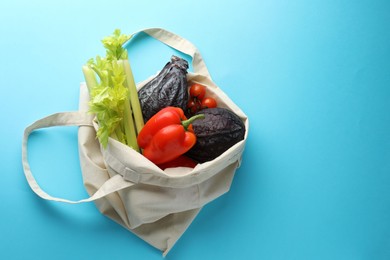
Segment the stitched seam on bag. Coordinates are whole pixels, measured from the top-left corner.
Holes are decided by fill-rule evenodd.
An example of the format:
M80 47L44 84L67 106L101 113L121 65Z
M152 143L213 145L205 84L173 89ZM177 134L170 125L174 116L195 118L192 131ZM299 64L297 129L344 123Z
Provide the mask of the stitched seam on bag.
M135 183L139 183L141 179L141 178L140 174L139 174L133 170L127 167L125 167L125 171L124 173L125 175L123 176L124 178L125 179Z

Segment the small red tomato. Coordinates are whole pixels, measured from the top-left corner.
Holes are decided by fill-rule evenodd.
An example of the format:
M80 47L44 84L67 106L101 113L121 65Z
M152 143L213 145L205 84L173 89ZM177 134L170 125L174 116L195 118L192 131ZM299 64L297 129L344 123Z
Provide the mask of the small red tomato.
M200 100L199 100L196 98L192 98L188 101L187 106L187 108L189 112L189 114L193 115L201 109L201 104Z
M206 87L202 85L195 83L196 84L192 84L189 91L191 97L196 98L200 100L202 100L205 95L206 91Z
M202 109L207 108L213 108L217 107L217 103L215 99L210 97L203 99L201 103L201 107Z

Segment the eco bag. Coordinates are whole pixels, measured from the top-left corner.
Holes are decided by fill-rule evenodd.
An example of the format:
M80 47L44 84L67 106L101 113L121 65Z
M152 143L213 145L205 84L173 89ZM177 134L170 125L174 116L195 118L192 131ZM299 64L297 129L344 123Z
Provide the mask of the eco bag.
M101 213L118 223L154 247L162 251L165 256L192 222L203 206L217 198L229 190L236 170L240 165L248 133L249 123L247 116L242 111L212 80L205 64L197 48L187 40L175 34L160 28L153 28L140 31L181 52L192 57L193 73L188 73L187 77L188 81L199 83L207 87L208 95L216 99L219 107L228 108L240 117L247 129L243 140L237 143L214 160L199 164L194 168L179 167L162 170L139 153L119 142L110 138L106 148L102 148L96 136L97 125L94 121L94 115L88 113L89 94L85 83L80 83L80 94L79 111L58 113L49 116L36 121L25 129L22 144L22 160L25 177L32 190L43 199L74 204L93 201ZM78 126L78 142L80 163L84 185L90 197L76 201L51 196L42 190L32 174L28 161L27 152L27 144L29 135L35 130L55 126ZM137 89L141 88L155 76L137 84Z

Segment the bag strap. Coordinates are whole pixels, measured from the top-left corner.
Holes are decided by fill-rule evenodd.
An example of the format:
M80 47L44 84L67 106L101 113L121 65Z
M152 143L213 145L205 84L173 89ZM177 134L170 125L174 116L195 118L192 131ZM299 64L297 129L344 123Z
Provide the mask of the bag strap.
M56 126L92 126L92 116L85 112L64 112L50 115L35 122L25 129L22 145L22 162L25 176L29 185L34 192L40 197L47 200L69 203L74 204L88 202L96 200L106 196L114 192L124 189L133 185L131 182L123 181L123 177L121 175L117 175L107 180L93 195L88 198L75 201L51 196L41 189L32 173L28 162L27 149L27 144L29 136L33 131L38 129Z
M192 64L194 72L205 76L211 79L210 73L209 72L200 53L194 44L182 37L178 35L164 29L160 28L147 28L149 29L144 29L137 32L132 35L133 36L141 32L143 32L176 50L188 55L192 58ZM131 36L130 40L124 43L125 48L131 41L132 37Z

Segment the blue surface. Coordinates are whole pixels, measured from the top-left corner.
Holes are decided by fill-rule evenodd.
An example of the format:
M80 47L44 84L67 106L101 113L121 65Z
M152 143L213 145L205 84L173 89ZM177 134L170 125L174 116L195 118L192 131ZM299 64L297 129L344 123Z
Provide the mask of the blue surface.
M390 259L390 1L363 0L359 1L203 1L108 1L27 1L15 0L0 2L0 82L2 107L1 148L0 259L161 259L161 254L126 230L100 214L93 204L71 205L43 201L32 193L25 180L21 165L21 141L24 128L37 119L56 112L77 110L79 85L83 78L81 67L87 59L103 52L99 40L117 28L129 33L148 27L162 27L177 33L193 42L200 50L214 80L250 118L251 129L243 160L229 193L206 206L166 258L169 259ZM31 167L42 187L54 195L76 200L87 196L82 183L77 151L77 129L70 127L35 132L31 137L29 145ZM155 73L171 54L171 50L149 39L129 51L137 82Z

